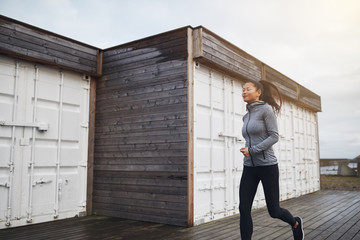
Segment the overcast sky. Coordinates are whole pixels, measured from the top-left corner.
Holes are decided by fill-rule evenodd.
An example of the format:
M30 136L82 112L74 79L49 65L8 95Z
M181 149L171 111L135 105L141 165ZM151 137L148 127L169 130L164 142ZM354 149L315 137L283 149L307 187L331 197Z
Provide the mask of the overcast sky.
M225 39L319 95L322 101L322 111L319 115L320 158L353 158L360 155L360 0L354 0L101 0L0 0L0 14L100 48L106 48L189 25L195 27L201 25Z

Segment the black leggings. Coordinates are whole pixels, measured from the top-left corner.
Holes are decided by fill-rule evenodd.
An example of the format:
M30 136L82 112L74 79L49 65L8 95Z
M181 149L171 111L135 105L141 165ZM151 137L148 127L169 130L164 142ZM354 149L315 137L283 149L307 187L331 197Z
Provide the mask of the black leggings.
M253 231L253 224L251 215L251 211L254 198L258 187L259 181L261 181L263 186L267 208L269 213L272 218L277 218L293 226L297 223L294 218L288 210L280 208L279 201L279 174L278 165L271 165L273 166L251 167L244 167L240 184L240 188L239 192L240 196L240 203L239 207L240 213L240 231L242 239L246 240L251 239Z

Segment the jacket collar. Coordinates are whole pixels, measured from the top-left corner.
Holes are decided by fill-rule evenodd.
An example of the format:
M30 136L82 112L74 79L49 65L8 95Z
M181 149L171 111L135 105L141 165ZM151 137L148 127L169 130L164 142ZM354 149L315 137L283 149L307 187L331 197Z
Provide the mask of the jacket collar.
M261 101L257 101L246 105L246 107L248 111L253 109L254 108L258 106L266 104L264 103L266 102L259 100Z

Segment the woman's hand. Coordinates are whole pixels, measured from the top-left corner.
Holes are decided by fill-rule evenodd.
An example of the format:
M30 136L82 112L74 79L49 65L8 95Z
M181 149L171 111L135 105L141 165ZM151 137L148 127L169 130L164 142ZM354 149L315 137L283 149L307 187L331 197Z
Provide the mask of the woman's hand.
M243 147L245 148L241 148L240 151L245 157L249 157L250 156L249 152L248 147Z

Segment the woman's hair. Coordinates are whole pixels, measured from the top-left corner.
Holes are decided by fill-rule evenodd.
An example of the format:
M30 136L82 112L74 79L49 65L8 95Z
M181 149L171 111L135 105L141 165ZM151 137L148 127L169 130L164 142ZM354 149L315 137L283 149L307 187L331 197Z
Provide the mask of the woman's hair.
M263 80L257 81L253 80L249 80L246 82L253 83L257 90L261 90L260 100L261 100L267 103L272 106L272 107L276 113L277 114L279 114L282 106L282 99L279 91L277 87L273 84L267 81Z

